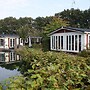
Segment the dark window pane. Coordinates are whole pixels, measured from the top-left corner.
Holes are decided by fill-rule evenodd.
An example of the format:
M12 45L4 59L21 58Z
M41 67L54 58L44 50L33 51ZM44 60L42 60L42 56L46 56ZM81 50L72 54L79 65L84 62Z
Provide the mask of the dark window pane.
M79 35L79 51L81 51L81 35Z
M74 50L74 35L72 35L72 50Z
M68 51L68 35L66 38L67 42L66 46Z
M77 50L77 35L75 35L75 50Z
M71 36L69 36L69 50L71 50Z
M61 36L61 49L63 49L63 36Z

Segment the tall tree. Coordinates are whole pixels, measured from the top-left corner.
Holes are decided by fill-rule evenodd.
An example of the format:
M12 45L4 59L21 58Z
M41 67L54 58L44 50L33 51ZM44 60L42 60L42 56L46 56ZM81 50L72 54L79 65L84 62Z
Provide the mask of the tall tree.
M4 33L2 32L7 33L16 33L17 25L18 27L17 19L12 17L7 17L7 18L0 20L0 33Z
M63 26L68 26L68 22L58 17L53 17L51 22L45 26L45 32L43 33L47 34L58 28L62 27Z
M23 39L23 43L25 44L25 41L28 36L29 36L30 30L33 28L30 26L26 25L21 27L17 30L17 32L22 39Z

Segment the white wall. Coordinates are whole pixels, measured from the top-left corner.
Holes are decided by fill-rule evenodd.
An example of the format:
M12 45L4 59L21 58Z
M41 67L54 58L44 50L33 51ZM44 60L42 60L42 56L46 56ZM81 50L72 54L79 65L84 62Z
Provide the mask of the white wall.
M76 32L70 32L66 33L56 33L50 36L51 39L52 36L63 36L63 45L64 43L63 48L62 50L58 50L59 51L67 51L66 49L66 36L71 35L78 35L76 36L81 35L81 49L82 51L85 47L85 42L84 44L85 38L84 40L85 37L83 33L79 32L78 33ZM50 44L51 50L56 50L58 49L52 49L52 40L50 39L51 46ZM73 50L75 51L69 50L68 51L69 52L79 52L79 48L77 48L78 50L77 51ZM79 45L79 42L78 43Z

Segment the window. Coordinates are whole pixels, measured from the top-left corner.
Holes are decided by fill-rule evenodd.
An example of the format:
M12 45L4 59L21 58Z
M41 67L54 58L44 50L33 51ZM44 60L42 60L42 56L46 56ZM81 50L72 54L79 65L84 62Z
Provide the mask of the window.
M66 36L66 37L67 42L66 47L68 51L68 36Z
M89 37L89 50L90 48L90 35Z
M52 36L52 49L54 49L54 36Z
M5 61L5 54L0 54L0 61Z
M81 35L79 35L79 51L81 51Z
M74 50L74 35L72 35L72 50Z
M63 49L63 36L61 36L61 49Z
M71 36L69 36L69 50L71 50Z
M57 39L57 35L56 37L56 49L58 49L58 45L57 42L58 42Z
M16 56L14 52L10 52L10 61L15 61L16 60Z
M15 45L15 39L13 39L13 48Z
M77 50L77 35L75 35L75 50Z
M0 39L0 46L4 46L4 39Z
M53 39L54 43L53 41L54 47L55 50L55 37L54 35L54 41Z
M60 36L58 36L58 47L60 50Z
M15 46L15 39L10 39L10 46L11 48Z
M12 47L12 39L10 39L10 47Z

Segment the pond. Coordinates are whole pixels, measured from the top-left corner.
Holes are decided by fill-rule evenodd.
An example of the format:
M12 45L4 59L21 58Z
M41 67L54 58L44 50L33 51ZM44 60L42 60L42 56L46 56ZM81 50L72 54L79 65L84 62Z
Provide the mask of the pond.
M9 51L11 52L0 52L0 83L6 79L10 77L20 75L20 71L18 71L18 65L16 64L18 64L20 60L20 56L15 53L14 51Z

